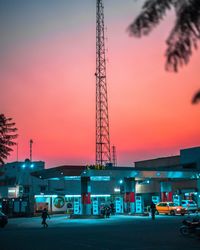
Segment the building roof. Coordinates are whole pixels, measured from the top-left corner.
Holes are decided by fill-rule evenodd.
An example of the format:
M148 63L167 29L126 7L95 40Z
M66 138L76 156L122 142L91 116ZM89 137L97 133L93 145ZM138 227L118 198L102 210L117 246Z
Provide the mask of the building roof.
M173 169L168 169L164 168L160 169L154 168L145 168L123 167L107 167L104 169L91 169L86 166L74 165L65 165L57 167L33 172L32 175L39 178L44 179L54 179L56 178L61 179L67 177L78 177L83 176L87 177L96 176L96 177L100 176L104 177L108 176L119 179L122 178L149 178L157 178L161 179L165 178L170 179L174 178L179 179L196 179L200 177L198 171L191 170L185 169L184 170L180 169L175 170Z
M60 178L64 176L80 176L81 174L86 168L85 166L75 165L62 165L64 166L60 166L52 168L42 170L33 172L32 175L39 178L43 179L56 178Z

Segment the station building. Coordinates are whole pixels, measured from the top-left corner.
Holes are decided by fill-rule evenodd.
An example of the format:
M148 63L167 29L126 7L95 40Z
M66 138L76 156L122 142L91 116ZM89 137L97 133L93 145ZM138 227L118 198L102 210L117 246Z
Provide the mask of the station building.
M31 162L27 160L24 162L16 162L5 164L0 171L0 197L1 209L7 213L16 214L35 214L39 213L46 207L50 213L87 214L91 214L96 215L100 214L102 206L113 204L117 213L121 214L126 213L143 213L152 200L155 204L160 201L172 201L179 205L182 199L194 199L200 208L200 147L195 147L181 150L180 155L135 162L133 167L125 167L101 166L89 165L91 166L72 165L60 166L48 169L44 169L44 162Z

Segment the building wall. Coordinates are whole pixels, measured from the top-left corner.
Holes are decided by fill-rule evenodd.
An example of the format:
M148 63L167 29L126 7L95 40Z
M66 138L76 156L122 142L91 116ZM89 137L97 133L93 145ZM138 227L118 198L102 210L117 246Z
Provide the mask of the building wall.
M184 149L180 151L181 156L180 158L181 164L185 165L189 167L192 166L190 167L194 166L191 164L195 164L196 165L195 167L200 170L200 147L196 147L194 148Z
M16 162L8 163L3 166L3 175L0 176L0 197L9 197L9 192L8 194L9 189L16 188L16 190L20 190L19 196L26 196L33 195L41 191L41 186L47 186L47 180L43 180L39 178L37 178L31 175L31 173L40 170L44 169L44 162L40 161L32 162L25 160L27 161L21 162Z
M112 194L116 191L114 191L115 188L119 188L120 190L120 184L115 180L112 180L108 181L92 181L91 184L91 189L92 193L97 194Z
M148 183L150 184L136 184L136 193L144 194L145 193L159 193L160 191L160 182L156 180L152 180Z
M143 168L141 167L150 168L156 168L170 166L179 165L180 163L180 156L169 156L171 157L166 157L154 159L147 160L135 162L135 167L140 168L140 167Z
M49 180L48 183L48 192L53 193L73 194L80 194L81 192L81 184L79 180L67 180L69 181L62 179L64 180L60 179L62 180Z
M195 180L183 180L179 181L173 181L172 186L172 191L175 193L179 194L179 190L181 194L181 190L185 192L187 192L188 189L188 192L196 192L197 190L197 181Z
M62 180L49 180L48 183L48 192L52 194L55 193L71 194L75 195L77 194L81 194L81 182L80 180L74 181L76 180L64 180L60 179ZM120 185L117 180L112 179L111 181L90 181L91 191L92 194L113 194L115 188L119 188L120 190L120 186L122 187L123 185Z

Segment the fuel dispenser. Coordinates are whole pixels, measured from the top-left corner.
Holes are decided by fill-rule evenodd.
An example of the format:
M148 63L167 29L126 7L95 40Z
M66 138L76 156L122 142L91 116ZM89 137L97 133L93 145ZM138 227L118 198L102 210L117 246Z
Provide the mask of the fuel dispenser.
M160 197L158 196L152 196L152 201L155 205L156 204L160 202Z
M81 198L79 197L75 197L74 200L74 214L81 214Z
M92 200L92 211L93 215L98 215L99 213L99 205L98 207L99 203L98 205L99 201L98 203L98 197L93 197Z
M173 202L178 206L180 206L181 202L181 196L179 195L173 195Z
M123 213L123 198L121 197L116 197L115 202L115 206L116 214Z
M136 196L135 203L135 208L136 206L135 212L138 213L143 213L144 211L144 204L142 196Z

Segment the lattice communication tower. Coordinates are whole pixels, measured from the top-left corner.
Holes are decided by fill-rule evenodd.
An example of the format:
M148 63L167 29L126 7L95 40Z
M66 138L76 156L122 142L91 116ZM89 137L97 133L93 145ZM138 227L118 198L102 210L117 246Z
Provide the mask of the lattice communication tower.
M109 125L108 106L107 88L106 73L106 63L105 48L104 25L104 8L102 0L97 0L96 3L96 74L95 72L96 80L96 165L104 166L111 162L110 145Z

